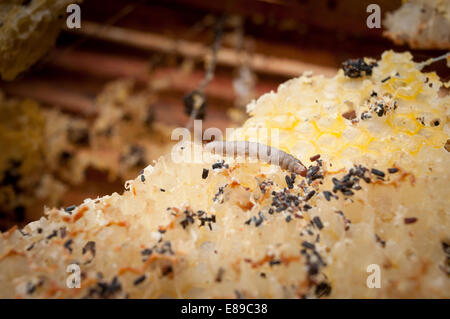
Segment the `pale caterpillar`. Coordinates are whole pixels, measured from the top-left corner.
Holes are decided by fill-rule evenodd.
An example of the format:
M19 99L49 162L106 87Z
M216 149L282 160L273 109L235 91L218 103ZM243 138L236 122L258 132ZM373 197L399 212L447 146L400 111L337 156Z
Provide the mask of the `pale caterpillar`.
M289 154L279 149L261 143L245 141L214 141L205 145L205 149L210 152L213 151L222 155L233 156L239 155L244 157L249 156L268 163L280 166L281 168L305 177L307 170L300 160Z

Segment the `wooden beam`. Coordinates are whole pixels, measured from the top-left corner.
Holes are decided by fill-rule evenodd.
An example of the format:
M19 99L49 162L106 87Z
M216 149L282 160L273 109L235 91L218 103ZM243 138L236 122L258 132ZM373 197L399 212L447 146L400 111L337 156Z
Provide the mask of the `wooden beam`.
M73 92L58 88L54 83L50 83L39 80L23 80L21 81L16 81L13 83L4 83L1 87L7 94L20 97L33 99L41 103L54 106L64 111L87 117L91 117L96 115L96 111L93 99L90 98L82 94Z
M67 31L97 39L111 42L144 50L159 51L166 53L176 53L186 57L197 59L204 59L210 51L210 48L204 44L190 41L172 39L168 37L153 33L139 31L112 26L105 26L92 22L84 21L80 29L67 30ZM336 73L336 69L320 65L305 63L297 60L281 58L256 53L251 55L249 62L250 67L257 72L288 77L295 77L300 75L306 71L312 71L317 74L322 74L326 76L332 76ZM217 58L217 64L236 67L240 64L241 58L239 54L236 50L224 47L220 49Z
M132 78L136 80L147 84L154 80L166 79L168 82L168 86L167 90L177 91L185 94L195 89L202 80L204 76L204 72L197 70L188 73L182 71L178 68L168 67L157 68L155 71L149 72L147 60L90 51L61 50L55 49L52 53L53 58L48 62L52 65L59 69L102 78L109 80L120 78ZM208 97L224 100L231 104L235 97L235 93L232 84L232 79L223 75L217 74L207 87L205 92ZM256 97L276 89L278 82L258 81L255 88L255 93Z

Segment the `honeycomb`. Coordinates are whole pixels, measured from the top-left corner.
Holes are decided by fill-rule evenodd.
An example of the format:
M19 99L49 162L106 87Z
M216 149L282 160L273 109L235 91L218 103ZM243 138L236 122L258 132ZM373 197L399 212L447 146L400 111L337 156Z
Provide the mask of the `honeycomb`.
M0 74L2 79L10 81L17 77L17 75L26 70L43 57L54 44L64 21L66 8L69 4L81 1L63 0L35 0L31 1L13 0L0 2Z
M262 141L257 129L264 129L275 134L267 141L300 159L309 168L305 177L297 176L274 165L232 157L216 155L189 161L176 163L170 153L143 170L136 179L127 182L123 193L85 200L80 206L46 209L46 216L21 229L13 228L0 236L0 297L55 298L63 297L112 298L375 298L450 298L450 227L448 173L449 154L446 148L449 134L448 119L449 97L437 94L442 84L435 73L422 73L410 54L388 51L377 61L366 59L348 62L332 79L307 74L282 84L277 91L264 95L248 106L251 118L228 139ZM66 271L69 265L78 265L82 274L75 282ZM173 151L188 154L200 146L186 143ZM378 277L373 277L372 269L378 269ZM365 72L356 72L361 65Z
M404 2L400 8L393 12L388 12L383 21L383 25L387 29L383 34L391 39L397 44L408 44L411 48L422 49L450 49L450 2L447 0L409 0Z

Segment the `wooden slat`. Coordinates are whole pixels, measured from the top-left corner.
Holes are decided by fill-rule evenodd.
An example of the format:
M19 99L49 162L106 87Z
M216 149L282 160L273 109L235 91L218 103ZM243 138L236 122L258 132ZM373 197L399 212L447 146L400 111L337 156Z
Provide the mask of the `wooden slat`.
M38 80L29 80L25 81L19 81L12 83L3 83L2 88L8 94L25 98L30 98L42 103L51 105L68 112L77 114L88 117L95 116L96 112L94 104L92 99L82 94L61 89L58 90L57 83L51 83Z
M210 51L209 47L200 43L182 40L175 40L168 37L153 33L139 31L112 26L106 27L100 24L93 22L83 21L83 26L79 29L74 29L69 31L82 35L101 40L110 41L119 44L133 47L145 50L156 51L167 53L176 53L186 57L197 59L204 59ZM304 71L310 71L327 76L331 76L335 74L335 69L330 67L307 63L290 59L282 58L255 53L251 57L249 61L250 66L254 71L267 74L280 75L287 77L293 77L301 75ZM217 61L218 65L223 65L237 67L240 63L240 58L239 54L236 50L224 47L218 52Z
M103 78L110 80L118 78L132 78L143 83L149 84L152 80L165 79L170 83L168 90L178 91L184 94L195 89L202 80L204 76L204 72L199 70L194 70L188 73L184 72L178 68L170 67L161 67L152 72L149 72L147 60L91 51L76 51L54 50L53 57L50 63L56 68ZM207 87L205 93L209 97L224 100L231 106L235 97L235 93L232 84L232 78L217 73L214 78ZM277 88L278 83L274 81L260 81L256 84L255 91L255 95L259 96Z

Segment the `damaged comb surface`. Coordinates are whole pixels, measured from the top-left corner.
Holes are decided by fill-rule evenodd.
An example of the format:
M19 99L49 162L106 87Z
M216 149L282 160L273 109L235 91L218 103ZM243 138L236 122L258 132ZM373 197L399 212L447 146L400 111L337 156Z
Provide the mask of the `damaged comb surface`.
M350 78L341 71L333 78L305 75L282 84L276 93L267 94L248 106L251 117L231 140L240 141L259 141L254 128L280 129L278 148L300 160L308 168L304 178L263 162L240 162L235 158L215 155L213 162L175 163L167 156L161 157L154 166L148 166L136 179L126 183L124 193L86 200L81 206L47 210L45 218L29 224L22 230L12 229L0 236L0 297L90 297L94 298L127 297L146 298L169 297L258 297L262 298L321 297L341 298L420 297L450 297L449 232L450 228L448 174L449 154L445 147L449 137L448 115L449 97L439 97L438 90L442 84L436 74L419 72L410 54L386 52L369 73ZM78 264L82 272L80 288L67 288L69 264ZM380 268L380 289L372 289L367 287L370 265Z

